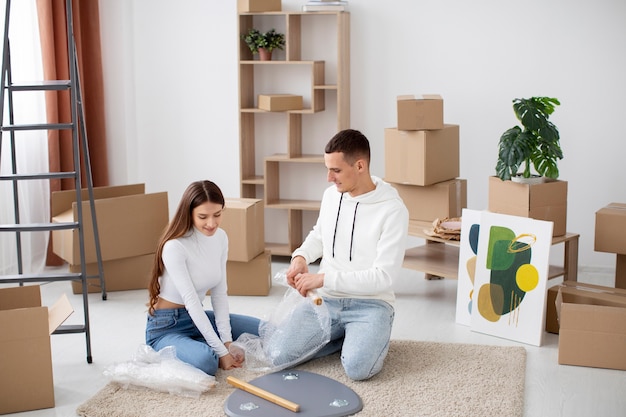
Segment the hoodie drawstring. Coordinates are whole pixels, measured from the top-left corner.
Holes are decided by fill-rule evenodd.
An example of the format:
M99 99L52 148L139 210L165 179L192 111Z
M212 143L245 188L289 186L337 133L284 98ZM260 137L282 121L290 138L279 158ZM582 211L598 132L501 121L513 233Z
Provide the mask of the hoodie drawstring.
M335 250L334 252L335 246L336 237L338 222L343 198L343 194L342 192L340 199L338 208L336 221L333 239L332 253L333 259L335 256ZM352 253L353 241L355 225L357 211L359 202L357 202L355 207L352 227L350 245L349 260L352 261Z

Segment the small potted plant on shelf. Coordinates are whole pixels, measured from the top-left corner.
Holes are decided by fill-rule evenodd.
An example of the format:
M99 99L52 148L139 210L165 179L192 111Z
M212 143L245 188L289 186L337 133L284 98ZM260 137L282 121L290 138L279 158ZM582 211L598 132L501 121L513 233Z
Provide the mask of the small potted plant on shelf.
M558 99L547 97L532 97L528 99L513 99L513 108L517 118L523 126L514 126L503 133L499 141L498 159L496 167L496 174L503 181L522 178L527 179L534 177L558 179L559 171L557 165L557 161L563 158L563 153L559 143L560 137L558 129L548 118L560 103ZM536 174L531 173L531 166L535 168ZM523 172L518 172L519 168L523 168Z
M271 55L274 49L283 49L285 45L285 35L278 32L273 28L264 33L255 28L251 28L247 33L242 35L242 39L254 55L258 53L261 60L271 60Z

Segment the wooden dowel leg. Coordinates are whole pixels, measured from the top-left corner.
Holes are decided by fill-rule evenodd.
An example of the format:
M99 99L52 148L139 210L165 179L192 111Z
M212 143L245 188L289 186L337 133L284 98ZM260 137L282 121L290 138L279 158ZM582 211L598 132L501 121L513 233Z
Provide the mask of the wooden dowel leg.
M293 412L300 412L300 405L283 398L239 379L231 376L228 376L226 380L231 385L235 387L271 402L287 409Z

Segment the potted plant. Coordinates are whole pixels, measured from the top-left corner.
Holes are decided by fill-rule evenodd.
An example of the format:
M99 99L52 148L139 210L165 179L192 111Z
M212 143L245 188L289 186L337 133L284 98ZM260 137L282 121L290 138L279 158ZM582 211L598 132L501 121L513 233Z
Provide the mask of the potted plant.
M242 39L253 54L259 54L261 60L271 60L271 54L274 49L283 49L285 45L285 35L276 31L274 28L264 33L255 28L251 28L247 33L242 35Z
M513 99L513 108L517 118L523 126L514 126L503 133L499 141L498 159L496 167L496 173L499 178L504 181L520 177L528 179L534 176L558 179L559 171L556 162L564 157L559 141L560 137L558 129L548 118L560 103L558 99L547 97L532 97L528 99ZM531 166L535 169L536 174L531 173ZM518 172L519 168L523 168L523 172Z

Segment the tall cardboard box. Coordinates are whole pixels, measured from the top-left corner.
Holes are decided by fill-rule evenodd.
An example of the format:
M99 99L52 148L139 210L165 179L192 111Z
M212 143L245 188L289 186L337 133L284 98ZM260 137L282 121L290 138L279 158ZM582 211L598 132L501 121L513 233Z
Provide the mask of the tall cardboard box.
M220 227L227 233L229 242L228 261L248 262L264 252L265 248L264 225L264 207L263 200L248 198L227 198L225 204Z
M133 257L103 261L103 272L107 292L130 290L144 289L148 288L155 255L153 253L145 255L141 255ZM100 280L97 278L88 278L88 293L101 292ZM97 263L91 263L86 265L86 270L87 276L98 276L98 267ZM82 286L80 282L72 281L72 289L74 294L82 294ZM77 273L81 272L81 265L69 265L69 271L73 273Z
M28 286L0 288L0 380L0 414L14 413L54 407L55 405L50 336L73 311L66 296L62 296L54 305L49 308L41 305L40 286Z
M504 181L493 175L489 180L489 196L488 209L492 212L549 221L553 221L553 236L560 236L566 234L567 206L567 181L554 180L539 184L527 184L510 181Z
M444 128L443 103L443 98L439 95L422 95L420 96L408 95L397 96L397 128L400 130L433 130Z
M589 294L598 290L576 286L577 288L569 288L570 298L564 297L565 288L561 288L557 296L556 304L559 322L559 337L558 360L559 364L626 370L626 291L605 287L603 297L593 297L593 305L589 301ZM608 299L618 303L618 305L608 305ZM572 292L577 296L571 297Z
M453 217L460 217L462 213L462 209L467 207L467 180L463 179L455 179L426 186L421 186L392 183L391 184L398 192L409 212L409 219L413 220L428 221L433 221L438 218Z
M271 255L270 251L266 251L250 261L246 262L227 261L227 271L228 295L247 296L267 296L271 288Z
M98 187L93 189L101 255L103 261L130 257L154 253L159 239L169 221L167 192L145 194L145 184L133 184L120 186ZM53 252L72 265L80 265L79 240L79 233L77 229L70 230L57 230L52 232ZM54 223L75 222L78 218L75 189L51 193L52 220ZM85 263L97 262L91 211L87 190L81 190L84 200L82 205L85 243Z
M457 178L460 170L459 126L447 124L440 130L405 131L394 128L385 128L385 179L391 182L424 186Z

